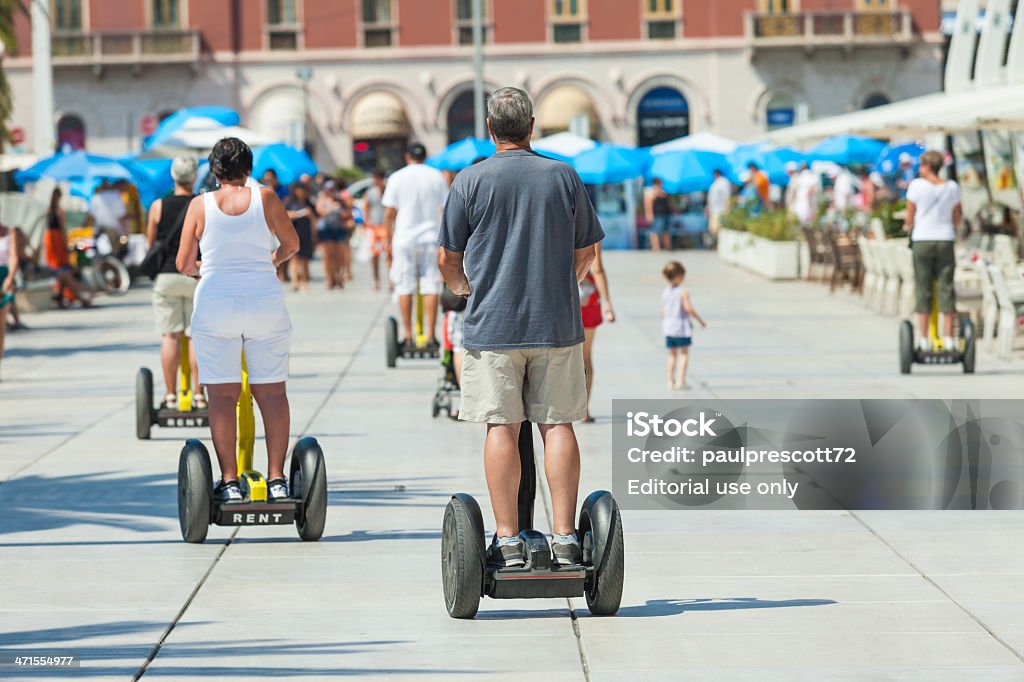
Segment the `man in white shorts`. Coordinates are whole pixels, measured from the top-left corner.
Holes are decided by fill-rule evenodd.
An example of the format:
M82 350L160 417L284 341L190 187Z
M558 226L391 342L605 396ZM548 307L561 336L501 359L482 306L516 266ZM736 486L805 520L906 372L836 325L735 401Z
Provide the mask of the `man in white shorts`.
M441 211L449 188L440 171L425 165L426 149L421 143L412 143L406 154L407 166L393 173L388 179L382 200L385 211L384 217L393 259L390 277L399 301L401 315L404 328L406 349L410 351L414 344L412 321L413 296L418 290L423 297L428 347L436 350L439 346L436 337L436 321L439 295L442 289L442 283L436 260L436 241Z

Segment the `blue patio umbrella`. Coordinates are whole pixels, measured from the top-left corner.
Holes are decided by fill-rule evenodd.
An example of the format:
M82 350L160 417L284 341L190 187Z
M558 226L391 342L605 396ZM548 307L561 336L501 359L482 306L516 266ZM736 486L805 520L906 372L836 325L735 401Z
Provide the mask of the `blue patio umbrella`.
M578 155L571 163L576 169L584 183L594 185L614 183L642 177L650 158L645 150L611 145L602 145Z
M272 169L277 173L278 179L282 184L287 185L297 181L304 174L313 175L318 172L318 167L304 150L297 149L282 143L277 143L270 145L254 148L253 153L253 177L259 179L268 169Z
M227 107L219 106L200 106L180 109L160 122L155 132L142 140L142 149L147 150L166 140L177 131L181 129L188 120L195 117L210 118L226 126L232 126L240 124L240 118L237 112Z
M665 190L673 195L708 190L714 179L713 171L718 170L725 174L729 173L730 168L727 158L723 155L711 152L687 150L685 151L669 152L652 157L652 161L647 174L648 178L658 178L662 180Z
M489 157L495 153L495 145L490 139L484 140L468 137L462 140L453 143L440 152L428 158L426 163L431 166L440 170L459 171L471 165L478 157Z
M847 135L838 135L826 139L811 148L806 155L809 160L830 161L841 165L862 164L870 164L875 162L886 144L876 139Z
M170 172L173 159L159 158L139 160L128 158L123 158L119 161L128 168L132 173L139 191L140 200L144 207L148 207L155 199L163 197L174 190L174 182Z
M926 151L924 146L917 143L906 144L891 146L887 146L883 149L874 163L877 170L882 173L888 175L896 172L899 162L900 157L904 154L909 155L915 166L919 164L920 157Z
M730 164L731 175L730 180L737 182L741 174L748 170L751 161L768 174L771 183L784 186L788 183L789 177L786 171L786 165L792 162L800 162L804 160L804 156L799 152L793 149L784 147L776 148L761 146L749 145L738 149L727 157Z

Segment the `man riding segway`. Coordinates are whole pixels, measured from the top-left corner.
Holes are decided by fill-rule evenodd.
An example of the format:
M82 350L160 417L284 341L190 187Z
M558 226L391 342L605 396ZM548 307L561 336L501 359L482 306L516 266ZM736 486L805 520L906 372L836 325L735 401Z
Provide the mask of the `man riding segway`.
M622 586L621 531L617 508L609 493L592 493L580 516L580 527L575 521L581 458L572 423L586 417L587 392L582 350L584 338L578 286L589 270L603 232L582 181L570 165L537 155L529 146L534 124L532 101L520 88L501 88L488 102L488 126L497 145L496 155L459 173L450 191L441 221L439 267L453 293L467 297L460 419L487 424L484 463L497 530L485 554L479 508L469 495L455 495L446 511L443 550L445 594L450 616L465 618L475 615L481 593L493 597L580 596L586 592L593 613L606 614L617 611ZM545 449L545 467L552 505L552 541L532 529L519 527L520 461L519 436L526 420L539 425ZM593 525L591 510L601 508Z

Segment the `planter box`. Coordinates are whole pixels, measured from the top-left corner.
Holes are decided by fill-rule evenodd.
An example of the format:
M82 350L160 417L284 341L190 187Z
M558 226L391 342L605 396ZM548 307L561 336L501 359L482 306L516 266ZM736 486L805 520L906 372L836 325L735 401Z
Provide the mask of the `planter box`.
M724 229L719 232L718 245L718 253L722 260L733 265L737 265L768 279L777 280L795 279L799 277L801 256L801 242L795 241L778 242L769 240L743 232Z

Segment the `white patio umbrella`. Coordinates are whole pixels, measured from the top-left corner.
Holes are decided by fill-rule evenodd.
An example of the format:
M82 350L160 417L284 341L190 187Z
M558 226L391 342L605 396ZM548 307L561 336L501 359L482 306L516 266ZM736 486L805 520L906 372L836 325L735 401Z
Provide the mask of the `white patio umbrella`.
M226 126L213 119L204 117L194 117L185 122L181 129L172 134L169 138L159 143L157 150L173 153L183 150L208 151L221 139L227 137L235 137L240 139L251 147L269 145L280 141L270 136L241 126Z
M655 155L677 151L701 151L712 152L727 155L733 153L739 145L736 141L713 133L703 131L697 133L659 144L651 147L651 153Z
M572 159L580 154L597 146L596 141L568 132L561 132L536 140L531 145L534 150L541 153L546 153L567 159Z

